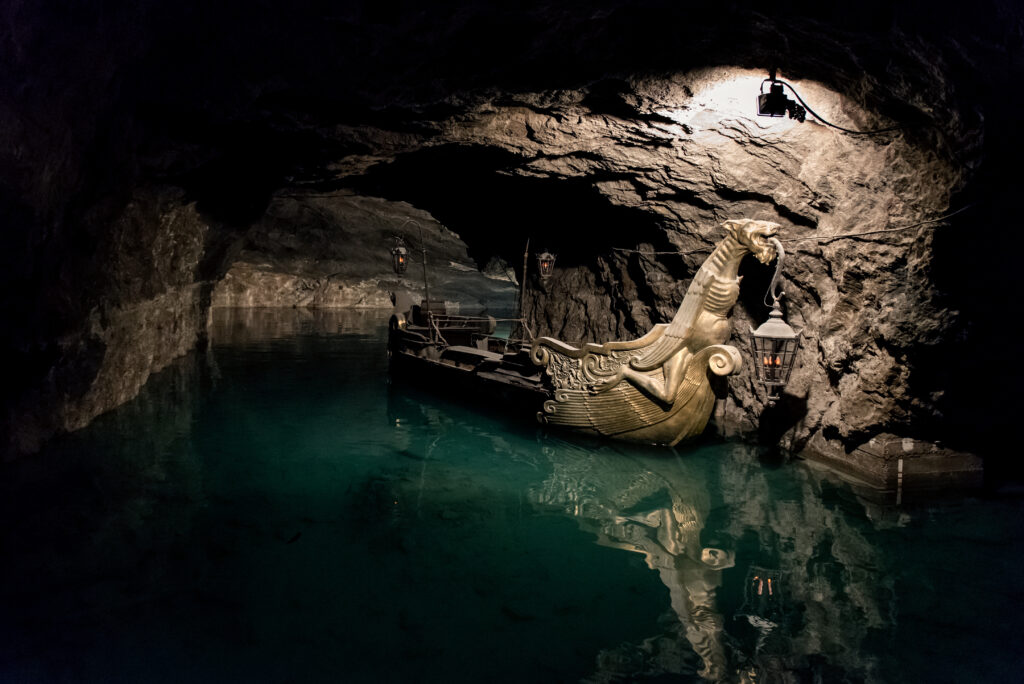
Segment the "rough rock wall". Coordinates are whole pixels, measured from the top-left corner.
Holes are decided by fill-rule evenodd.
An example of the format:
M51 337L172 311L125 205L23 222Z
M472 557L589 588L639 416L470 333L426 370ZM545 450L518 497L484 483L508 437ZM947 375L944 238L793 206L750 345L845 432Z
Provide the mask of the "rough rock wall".
M279 193L271 202L262 218L246 231L242 248L213 292L213 307L391 308L390 291L403 290L423 296L422 247L427 248L428 280L432 299L446 299L449 310L475 311L512 307L515 285L505 276L487 278L467 255L465 242L426 213L403 202L393 202L346 192L312 193L298 191ZM400 277L394 273L390 253L396 235L405 239L410 261L407 273Z
M385 306L390 238L403 216L414 215L427 229L431 263L445 260L468 279L435 284L454 298L487 282L469 269L494 255L516 265L526 236L560 253L556 277L529 290L525 307L537 331L572 341L627 340L672 317L693 274L720 236L721 220L744 217L779 221L789 252L785 284L788 320L805 333L799 365L783 403L769 411L748 370L729 383L730 394L718 415L733 422L761 428L771 442L786 434L790 448L841 454L878 433L928 433L941 397L927 393L930 356L919 351L950 336L956 317L938 304L931 276L931 228L830 240L834 236L908 225L943 214L962 179L954 167L921 143L898 134L853 137L815 123L753 118L750 104L764 74L740 69L712 69L678 75L602 81L581 89L516 94L490 93L450 101L454 113L401 133L365 125L315 132L371 153L345 155L331 166L334 182L379 198L344 192L280 191L244 234L244 248L229 257L236 263L212 295L218 305ZM21 430L23 443L32 443L31 433L78 427L101 411L130 397L149 374L195 342L205 319L200 271L206 227L193 206L180 196L130 204L103 242L96 263L106 263L108 320L71 333L61 348L112 343L85 389L54 401L61 374L35 404L60 403L52 428ZM874 116L814 82L796 82L803 95L825 118L860 129L880 125ZM750 262L735 319L738 332L764 318L761 302L771 270ZM128 341L132 320L151 321L139 327L140 344ZM173 333L168 337L153 316L168 319ZM409 226L405 235L415 249L417 236ZM152 244L144 258L132 250ZM738 334L732 342L743 349L747 341ZM484 306L489 294L472 292Z
M485 189L495 206L537 202L536 219L516 234L546 241L559 255L556 273L546 284L532 279L525 308L537 332L573 342L631 339L672 318L694 273L723 234L719 224L732 217L778 221L787 253L783 283L787 319L803 336L797 368L780 404L767 409L765 392L754 383L750 367L730 380L728 397L718 410L719 419L760 430L767 442L785 441L792 450L841 455L881 432L936 439L942 396L931 350L957 333L957 312L945 307L933 276L933 235L949 226L941 223L888 232L943 216L964 177L954 164L918 140L911 142L900 131L871 136L851 136L809 119L805 122L754 117L751 103L764 74L738 69L713 69L668 77L597 83L583 90L536 93L476 101L461 115L438 123L434 140L410 142L390 163L363 171L363 188L384 194L416 193L408 183L422 168L416 157L448 154L451 167L469 166L447 184L484 171L508 179L506 186ZM734 315L734 346L747 350L747 329L768 317L763 301L773 269L750 260L740 272L746 277ZM456 197L438 184L423 191L415 200L438 215L453 214L451 224L472 247L483 244L513 261L515 242L479 232L458 213ZM817 83L796 82L801 94L826 119L857 130L884 127L886 123ZM589 193L565 192L563 209L542 198L545 189L582 187Z
M518 266L524 240L549 237L564 278L580 268L579 284L552 282L543 324L568 338L630 336L671 315L700 257L613 255L609 247L700 248L713 242L712 226L739 213L779 219L798 235L841 230L846 225L929 218L948 204L948 173L928 178L928 148L942 149L970 179L962 202L983 200L985 219L957 220L947 240L940 229L921 255L889 245L890 238L808 247L805 275L825 269L827 283L793 271L791 316L799 324L819 315L827 320L817 344L805 409L798 376L794 398L760 416L765 439L774 441L807 414L796 447L819 435L824 446L850 446L877 429L884 411L895 410L894 434L952 432L999 434L1015 427L1017 410L1001 405L992 420L971 406L1001 390L982 351L1016 344L1000 298L1016 255L973 239L980 228L997 229L1016 211L1013 174L1020 157L1019 115L1022 27L1020 4L1001 0L936 8L933 3L793 4L627 2L487 4L469 0L389 11L378 2L220 3L111 0L72 8L53 2L8 2L0 13L0 218L1 300L11 323L0 335L9 388L17 397L83 392L70 378L91 376L94 351L67 356L95 310L111 312L132 299L107 289L106 237L129 197L155 182L180 186L210 226L197 283L218 278L236 234L260 219L277 191L299 187L335 192L345 185L426 211L461 236L479 266L495 255ZM908 128L905 141L850 139L812 123L784 126L718 116L696 66L782 67L821 113L855 129L876 125L875 118L812 86L813 79ZM564 301L576 301L593 322L588 331L558 311ZM733 401L748 418L759 410L752 388L735 390ZM965 326L947 325L943 308L968 309ZM753 289L736 312L758 318ZM909 327L881 293L914 313ZM766 286L766 272L750 267L747 284ZM735 96L748 113L753 97L749 83ZM949 297L937 303L923 283L928 278ZM975 287L955 289L962 270ZM795 130L815 143L800 145Z
M179 190L160 188L138 191L111 222L102 242L96 246L96 260L100 266L92 307L85 322L64 332L55 342L41 342L37 353L50 359L41 376L34 375L30 367L6 389L14 393L3 427L8 441L3 445L4 453L13 454L35 451L42 442L57 432L78 429L89 423L94 417L134 397L152 374L164 368L170 361L193 348L205 335L206 314L209 306L209 285L199 280L199 267L206 247L209 225L197 214L194 204L185 202Z
M385 309L392 306L387 290L382 287L379 280L349 283L336 281L330 274L306 276L265 270L264 265L240 261L234 263L214 290L213 303L215 307L255 307L370 308Z

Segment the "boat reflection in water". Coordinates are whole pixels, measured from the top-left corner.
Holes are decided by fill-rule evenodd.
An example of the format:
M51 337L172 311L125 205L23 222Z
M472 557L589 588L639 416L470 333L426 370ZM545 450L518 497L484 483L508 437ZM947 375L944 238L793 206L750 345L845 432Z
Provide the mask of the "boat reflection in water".
M887 627L884 607L891 601L892 582L882 575L875 549L842 513L821 500L833 483L801 468L799 489L794 489L759 462L750 447L718 445L713 450L726 453L656 453L601 446L592 450L564 442L542 449L552 462L553 474L529 496L539 506L557 509L574 518L600 545L639 553L668 590L673 620L664 633L632 646L603 652L597 661L608 671L595 675L594 681L613 681L641 663L645 674L693 672L710 681L796 681L811 671L817 676L847 676L853 681L873 681L880 662L875 656L865 656L858 647L871 631ZM784 598L799 605L792 612L784 610Z
M534 466L548 475L527 485L526 497L537 512L568 516L600 546L636 553L667 590L668 604L655 634L634 643L598 646L597 669L586 681L609 682L677 673L710 681L785 682L817 677L825 681L887 681L879 672L886 655L875 638L867 648L864 641L894 628L891 613L894 580L869 535L898 525L899 513L856 499L846 487L827 474L797 465L774 470L759 462L756 449L747 445L707 444L682 452L604 442L567 441L537 429L534 454L543 456ZM440 418L417 401L409 401L404 410L432 413L431 423L444 425L446 443L465 431L493 452L494 458L524 459L524 451L507 433L488 435L479 422L460 421L458 408ZM420 501L431 497L421 490L406 495ZM442 464L433 464L434 477L444 480Z
M606 447L590 453L566 445L559 449L545 448L554 465L554 473L541 487L531 493L531 498L539 505L557 507L577 519L581 528L596 535L597 544L642 554L646 564L668 589L672 609L679 622L679 629L703 662L698 674L706 679L719 680L725 677L727 669L723 640L723 618L716 605L716 591L720 584L722 570L735 566L735 552L731 550L702 545L701 536L710 507L710 499L702 481L682 459L672 457L635 460Z

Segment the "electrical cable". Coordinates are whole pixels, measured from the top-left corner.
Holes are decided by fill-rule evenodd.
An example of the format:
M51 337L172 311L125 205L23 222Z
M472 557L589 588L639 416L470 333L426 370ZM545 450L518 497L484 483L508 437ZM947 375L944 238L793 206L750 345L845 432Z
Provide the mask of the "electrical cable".
M872 135L909 128L911 126L902 125L865 131L860 131L847 128L830 122L813 110L802 98L793 86L787 82L776 79L766 79L762 83L762 89L765 82L771 82L781 84L789 89L800 104L811 114L822 123L826 125L851 134L862 135Z
M780 242L787 243L806 241L816 241L827 242L839 239L856 239L864 236L904 231L925 225L942 222L974 207L973 203L969 204L953 212L936 218L904 226L853 233L848 233L825 236L812 236L784 239ZM707 247L685 252L675 251L648 251L615 247L611 250L627 253L634 253L644 255L672 255L683 256L713 251L713 247Z
M958 210L940 217L923 221L905 226L857 233L841 234L829 236L811 236L796 238L789 238L781 241L785 242L816 241L825 242L843 238L855 239L863 236L870 235L898 232L914 228L933 223L939 223L959 214L973 207L973 204L968 204Z

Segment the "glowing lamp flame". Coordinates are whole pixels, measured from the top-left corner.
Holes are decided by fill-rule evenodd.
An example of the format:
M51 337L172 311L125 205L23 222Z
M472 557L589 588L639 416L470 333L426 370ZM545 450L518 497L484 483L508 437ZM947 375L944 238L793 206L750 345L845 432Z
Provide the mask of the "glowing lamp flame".
M537 255L538 270L541 278L544 282L552 275L556 259L557 256L547 251L545 251Z
M396 245L391 249L392 261L392 265L395 273L401 275L406 272L408 265L408 252L406 247L402 238L396 238Z
M756 330L750 329L752 347L756 356L762 358L762 365L755 364L755 373L759 382L767 386L772 395L787 383L794 366L799 336L782 318L782 313L776 301L768 320Z

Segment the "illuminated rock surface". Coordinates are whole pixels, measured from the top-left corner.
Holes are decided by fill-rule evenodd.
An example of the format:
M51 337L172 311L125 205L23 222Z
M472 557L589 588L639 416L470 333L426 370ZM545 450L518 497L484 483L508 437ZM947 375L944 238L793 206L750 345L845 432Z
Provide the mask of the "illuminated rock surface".
M508 295L508 286L464 270L499 258L518 270L525 240L560 253L556 277L527 296L527 312L540 330L566 339L597 340L634 336L670 316L722 220L743 217L777 220L790 240L912 225L976 203L949 223L849 240L789 242L785 287L788 319L806 334L792 384L780 404L768 410L748 374L733 379L721 408L726 423L758 427L764 442L840 455L882 433L982 450L1014 421L1014 407L978 401L999 391L986 359L1009 338L999 302L1013 249L989 249L983 235L1014 215L1011 178L1000 171L1020 150L1017 128L1021 17L1015 4L999 2L940 11L925 2L754 14L747 3L720 3L701 11L676 3L531 4L513 9L454 3L423 11L380 9L375 3L192 7L152 0L67 13L55 5L13 5L2 13L4 71L0 78L0 210L4 218L4 304L11 323L3 337L8 368L7 453L30 451L52 433L75 428L131 396L152 372L204 339L209 305L381 306L389 283L386 238L407 214L452 231L443 241L428 238L444 297L487 305ZM855 130L905 124L906 130L879 136L852 136L821 125L752 117L755 92L773 64L823 117ZM761 302L771 271L750 263L735 316L737 334L766 317ZM613 249L693 252L649 257Z
M430 215L407 204L345 193L325 195L288 194L273 199L264 218L247 231L244 246L213 291L212 305L216 307L290 306L320 308L371 308L391 310L390 291L405 290L423 296L422 246L427 248L428 276L432 299L444 299L453 313L463 309L473 313L490 308L512 308L516 284L503 274L483 275L466 253L466 246L459 237L433 220ZM393 271L390 250L397 234L403 236L410 251L410 267L401 279ZM420 244L421 228L425 245Z

